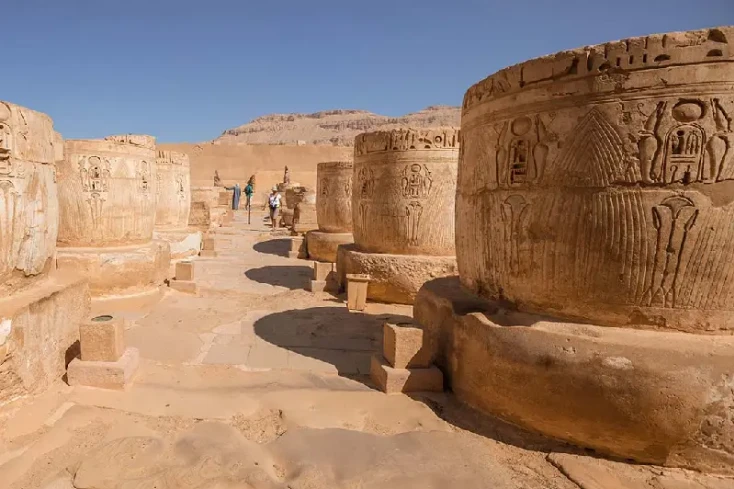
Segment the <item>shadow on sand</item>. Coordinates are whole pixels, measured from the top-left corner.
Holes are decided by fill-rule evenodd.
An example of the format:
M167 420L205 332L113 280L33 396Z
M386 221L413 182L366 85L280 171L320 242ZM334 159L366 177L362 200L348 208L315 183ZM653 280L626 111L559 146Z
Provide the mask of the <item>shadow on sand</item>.
M253 246L254 250L260 253L286 257L288 257L291 244L291 239L272 239L270 240L257 243Z
M284 287L292 290L305 289L313 274L313 268L306 266L265 266L265 267L250 269L244 272L247 278L256 282L270 284L270 285Z
M292 310L271 314L256 321L254 328L257 335L267 342L334 366L340 375L351 377L366 383L367 379L357 377L369 374L370 359L373 353L381 351L383 322L388 321L409 321L410 317L394 314L386 314L374 315L358 313L350 313L344 305L340 307L317 307L300 310Z

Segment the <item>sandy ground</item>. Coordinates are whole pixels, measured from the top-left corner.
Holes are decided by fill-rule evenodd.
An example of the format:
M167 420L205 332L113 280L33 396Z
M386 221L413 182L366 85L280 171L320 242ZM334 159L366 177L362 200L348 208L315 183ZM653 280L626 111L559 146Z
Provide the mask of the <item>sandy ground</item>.
M612 462L510 426L458 404L450 394L388 396L374 389L367 375L370 354L380 350L383 320L410 317L411 307L370 304L364 313L348 313L343 298L303 290L311 274L310 262L287 258L288 239L271 234L258 213L247 226L245 213L238 214L233 225L217 231L218 257L196 260L196 297L168 290L161 301L147 310L110 311L136 320L126 332L127 343L140 349L142 361L134 383L123 392L59 385L39 397L21 400L0 409L0 489L216 489L235 488L346 489L409 488L640 489L732 489L734 481L685 471Z

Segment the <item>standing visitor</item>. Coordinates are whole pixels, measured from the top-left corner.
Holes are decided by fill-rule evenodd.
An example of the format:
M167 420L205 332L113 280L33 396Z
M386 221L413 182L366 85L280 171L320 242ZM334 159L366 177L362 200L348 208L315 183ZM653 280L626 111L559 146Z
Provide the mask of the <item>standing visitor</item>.
M251 209L251 200L254 193L254 186L251 179L246 186L245 188L246 200L246 209Z
M226 191L227 190L233 190L232 205L232 209L237 211L239 207L239 203L241 195L241 189L238 183L234 183L236 184L232 187L224 187Z
M281 196L278 192L277 186L274 186L271 193L269 197L269 202L270 216L272 228L276 228L278 226L277 221L279 210L281 203Z

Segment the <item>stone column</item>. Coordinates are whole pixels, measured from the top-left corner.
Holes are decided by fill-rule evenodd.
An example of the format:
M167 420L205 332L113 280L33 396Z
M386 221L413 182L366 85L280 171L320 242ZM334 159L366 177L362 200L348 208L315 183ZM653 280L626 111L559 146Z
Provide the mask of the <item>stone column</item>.
M301 195L300 199L294 208L292 230L292 235L297 236L304 236L309 232L318 228L317 219L317 200L315 191L307 188Z
M461 282L475 297L462 296L459 288L428 286L416 303L415 315L442 344L436 356L443 359L457 397L509 421L605 453L649 463L691 467L705 471L734 471L734 390L734 225L734 74L733 27L647 36L564 52L509 67L474 85L465 95L462 116L462 141L457 198L456 248ZM468 309L487 312L463 316ZM477 297L485 298L484 306L477 307Z
M371 276L368 298L384 302L412 304L421 285L431 278L457 274L454 253L454 204L459 146L459 130L452 128L381 131L362 134L355 139L352 203L354 244L340 247L337 262L342 284L345 274L366 274Z
M158 287L167 275L170 262L170 247L166 242L152 240L156 214L157 177L155 138L141 135L110 136L103 140L66 140L66 159L59 168L60 225L58 243L58 267L82 271L88 277L93 298L97 300L136 297L158 297Z
M73 272L57 273L56 268L56 242L59 226L59 214L56 166L63 157L62 137L54 131L52 121L47 115L5 102L0 102L0 373L0 405L16 397L39 391L61 377L65 371L67 354L74 355L72 346L79 338L78 324L89 312L89 290L83 277Z
M222 225L227 214L228 206L223 206L219 205L220 187L191 187L191 201L189 221L190 226L205 233Z
M157 184L156 215L154 231L154 237L168 242L171 248L171 259L176 261L197 255L201 249L202 231L188 228L191 209L190 163L188 155L172 151L163 151L159 150L157 154Z
M354 241L352 230L352 185L353 165L351 161L322 162L317 165L317 190L316 211L319 231L312 231L307 234L307 246L309 258L318 261L335 263L337 258L337 249L340 244L349 244Z

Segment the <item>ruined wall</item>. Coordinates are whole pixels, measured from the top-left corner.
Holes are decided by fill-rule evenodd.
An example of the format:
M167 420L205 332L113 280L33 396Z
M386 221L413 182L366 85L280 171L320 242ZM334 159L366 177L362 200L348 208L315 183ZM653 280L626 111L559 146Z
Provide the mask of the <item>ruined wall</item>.
M459 146L459 130L451 128L426 130L399 130L361 134L355 139L354 158L354 177L352 197L354 240L359 249L365 252L445 256L454 256L454 207Z
M179 229L186 228L188 224L191 205L191 192L189 158L186 154L172 151L158 150L156 162L157 170L157 198L155 228L160 229Z
M734 49L734 28L724 28L644 37L559 53L504 69L472 87L465 96L462 118L462 149L457 200L457 256L463 284L485 297L509 299L528 311L539 311L611 325L713 332L734 329L734 227Z
M353 165L352 161L337 161L335 162L325 162L317 164L317 196L316 207L319 230L323 232L336 233L352 233L352 185Z
M0 102L0 297L9 294L11 289L17 291L48 274L54 254L58 229L58 216L55 162L60 151L58 134L53 130L53 122L47 115L9 103Z
M94 247L127 245L146 242L152 239L156 210L157 176L155 143L142 145L119 141L120 137L101 140L66 140L66 160L59 168L59 189L61 205L60 219L61 223L58 241L60 247Z

